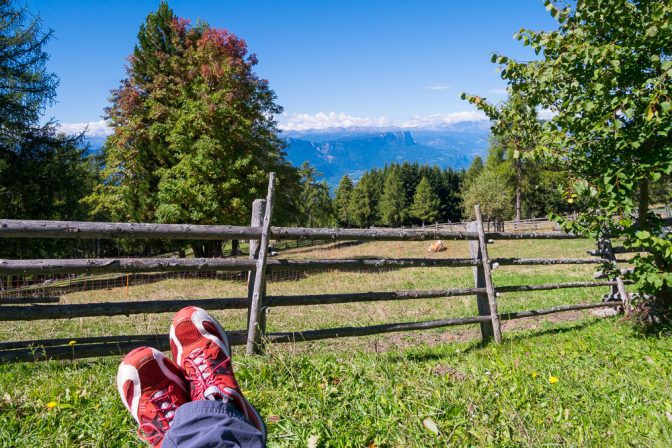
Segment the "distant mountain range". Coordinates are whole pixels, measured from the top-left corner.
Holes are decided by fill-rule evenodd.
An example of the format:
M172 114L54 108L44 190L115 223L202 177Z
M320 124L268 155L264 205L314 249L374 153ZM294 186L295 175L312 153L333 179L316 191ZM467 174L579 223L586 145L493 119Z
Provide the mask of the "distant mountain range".
M489 123L484 121L474 121L447 125L430 129L406 128L336 128L302 131L283 131L282 136L287 142L286 150L288 158L294 165L299 166L306 160L321 173L332 188L336 187L342 176L347 173L356 181L365 171L375 168L382 168L385 164L400 163L406 161L459 169L468 167L475 156L485 154L488 146ZM101 137L92 137L88 139L91 145L91 152L99 151L105 139Z
M382 168L385 164L400 163L406 161L459 169L468 167L475 156L485 154L488 146L489 124L485 122L464 122L436 129L355 128L345 128L283 133L288 145L286 150L289 161L298 166L307 161L323 174L330 186L335 187L343 175L347 174L356 180L366 171L375 168Z

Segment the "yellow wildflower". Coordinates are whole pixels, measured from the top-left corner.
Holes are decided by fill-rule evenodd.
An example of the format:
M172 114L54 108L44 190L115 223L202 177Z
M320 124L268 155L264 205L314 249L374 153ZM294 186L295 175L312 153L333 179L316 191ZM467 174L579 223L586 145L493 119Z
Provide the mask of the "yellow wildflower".
M539 374L535 371L531 373L532 378L535 379L536 379L536 378L538 375Z
M549 379L550 384L554 384L558 382L559 380L558 378L554 376L550 376Z
M69 346L72 346L76 344L76 340L70 340L68 343Z
M50 401L52 402L47 403L47 408L50 410L58 406L58 403L54 401Z

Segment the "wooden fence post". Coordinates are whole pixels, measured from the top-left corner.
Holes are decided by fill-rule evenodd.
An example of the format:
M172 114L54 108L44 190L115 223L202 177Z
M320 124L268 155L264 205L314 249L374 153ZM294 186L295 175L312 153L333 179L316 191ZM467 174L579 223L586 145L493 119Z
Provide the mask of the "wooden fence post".
M256 267L256 272L254 277L252 298L249 307L249 316L248 331L246 349L246 354L253 354L260 352L260 346L263 335L261 325L263 321L260 317L263 305L263 296L265 289L265 277L266 265L270 235L270 230L272 217L273 201L275 190L275 173L269 173L269 179L268 190L260 240L259 245L259 252Z
M490 315L487 293L477 293L476 296L478 311L478 315L483 316ZM473 271L475 286L477 288L485 288L485 275L482 266L473 266ZM481 322L480 324L483 342L493 337L493 331L492 322ZM477 260L481 258L479 241L473 240L469 240L469 246L470 254L473 259ZM477 223L474 221L467 224L466 231L477 233Z
M628 292L625 288L625 284L622 275L617 275L615 279L616 285L611 285L611 293L604 299L607 301L613 301L618 300L622 301L625 314L630 314L630 300ZM600 238L598 241L598 253L603 257L611 261L616 268L617 272L619 269L616 261L616 257L610 238Z
M250 226L262 228L263 224L263 216L264 218L266 199L257 199L253 201L252 207L251 220ZM256 272L252 269L248 274L247 284L248 292L248 300L247 327L249 329L250 321L250 313L251 307L249 306L252 302ZM251 239L249 242L249 259L253 260L257 260L259 254L260 240Z
M476 286L481 288L485 286L486 290L486 294L477 294L477 300L479 315L491 315L491 325L481 325L482 336L484 340L493 337L496 343L501 343L501 330L497 307L496 298L492 278L487 249L487 242L484 231L482 218L479 205L475 205L476 222L469 224L471 232L475 228L479 237L478 241L470 241L470 251L472 258L480 258L481 262L480 266L474 268L474 275Z

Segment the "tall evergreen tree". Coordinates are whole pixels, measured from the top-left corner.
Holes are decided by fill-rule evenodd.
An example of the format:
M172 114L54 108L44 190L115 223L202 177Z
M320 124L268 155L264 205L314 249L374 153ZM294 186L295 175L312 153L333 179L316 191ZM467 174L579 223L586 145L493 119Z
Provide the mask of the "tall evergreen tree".
M165 65L169 60L165 56L172 56L177 54L179 48L174 41L174 35L175 29L172 23L178 19L166 1L161 1L156 12L148 14L145 23L141 25L137 37L138 41L134 48L132 59L133 63L130 67L134 80L141 84L148 84L167 69Z
M350 205L350 201L354 186L352 181L346 173L341 179L337 188L334 201L336 216L340 225L348 227L354 223L352 216Z
M57 77L46 69L47 54L43 49L51 35L51 31L42 32L40 18L32 18L25 9L15 7L11 2L0 0L0 216L7 218L69 220L86 219L88 211L80 202L81 197L89 193L95 176L95 167L85 156L85 149L81 136L73 137L58 135L56 124L52 122L42 125L39 121L44 108L52 102L56 95ZM0 249L0 257L57 257L63 255L67 245L60 241L21 240L17 241L4 241Z
M437 195L432 189L430 184L426 177L423 177L420 181L414 196L413 204L411 205L410 212L412 216L422 221L423 226L427 223L432 223L438 218L439 214L440 201Z
M24 139L35 131L42 133L50 128L41 128L38 123L44 108L54 100L58 81L55 74L49 72L46 67L48 56L43 48L52 35L52 31L42 32L40 18L32 18L24 8L16 8L10 1L4 0L0 2L0 79L2 83L0 90L0 148L4 151L16 150L20 146Z
M383 193L379 205L379 215L384 223L394 226L400 226L404 221L408 213L407 208L403 183L398 171L399 170L394 168L389 170L385 179Z
M465 171L457 171L449 168L442 171L442 187L438 192L441 202L441 212L440 221L445 222L449 221L453 222L462 220L462 203L461 194L464 183Z
M401 177L404 185L405 195L405 200L407 204L413 204L413 198L421 177L419 174L419 167L418 163L414 163L404 162L399 168Z
M484 168L484 164L483 160L481 156L475 156L465 174L464 179L464 185L463 183L464 188L468 188L471 183L478 177Z
M329 189L328 184L324 180L320 182L317 178L321 176L308 162L304 162L299 170L299 172L302 177L301 182L302 186L299 203L299 209L301 216L298 224L310 227L326 227L332 225L334 216L332 202L329 193Z
M366 172L359 180L354 188L350 197L349 206L353 224L362 227L369 226L374 223L376 217L376 213L372 187L369 175Z

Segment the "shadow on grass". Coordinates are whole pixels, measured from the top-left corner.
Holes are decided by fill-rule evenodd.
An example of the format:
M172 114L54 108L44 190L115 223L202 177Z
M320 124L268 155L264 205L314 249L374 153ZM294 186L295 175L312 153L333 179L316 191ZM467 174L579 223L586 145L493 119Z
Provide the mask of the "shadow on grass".
M504 342L512 341L527 340L548 335L557 335L584 329L596 324L601 319L585 319L562 327L548 328L537 330L532 330L528 329L524 330L511 331L505 334ZM452 351L435 350L438 347L431 347L431 350L420 353L411 353L404 355L393 353L389 355L389 361L415 361L419 362L428 361L436 361L444 359L453 355ZM487 341L473 341L469 342L467 347L460 351L465 354L485 348L495 342L491 340Z

